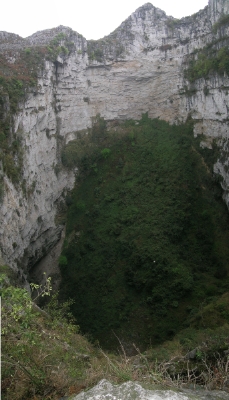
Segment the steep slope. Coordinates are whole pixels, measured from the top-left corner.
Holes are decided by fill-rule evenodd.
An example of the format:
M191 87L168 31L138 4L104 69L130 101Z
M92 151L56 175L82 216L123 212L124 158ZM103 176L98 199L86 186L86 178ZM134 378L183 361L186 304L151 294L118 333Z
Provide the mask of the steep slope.
M153 120L144 115L139 122L127 121L121 126L116 126L108 132L93 128L83 154L80 148L80 139L67 145L63 160L70 166L74 160L79 169L79 175L75 189L68 199L69 206L65 245L60 261L62 274L61 295L65 300L69 297L75 300L72 310L83 332L89 333L104 346L113 347L116 341L114 331L128 350L134 343L141 348L160 343L191 323L192 317L198 313L200 305L206 305L229 289L226 277L229 272L228 259L228 243L229 237L227 208L221 197L222 191L211 170L213 150L199 148L200 138L193 138L192 124L171 125L157 119ZM227 311L214 324L214 318L210 326L215 327L229 321ZM208 327L213 312L209 310L204 327ZM200 320L198 326L203 326Z
M25 39L13 34L1 32L1 113L3 122L1 126L2 138L2 198L0 218L1 247L2 255L6 262L13 266L19 265L28 269L38 261L54 244L59 238L62 227L55 218L58 211L63 210L63 195L74 185L74 173L66 170L61 163L60 153L64 144L84 133L92 126L94 117L99 114L107 120L140 119L143 112L148 112L151 118L158 117L172 123L184 122L190 114L195 122L195 134L204 133L209 139L207 143L208 147L212 146L211 139L216 137L223 150L224 159L227 152L228 121L228 101L227 88L229 84L228 75L213 74L190 83L189 79L184 77L184 70L188 68L190 60L196 57L198 50L217 40L217 47L228 46L228 20L221 21L221 17L229 12L228 2L221 0L210 0L208 6L195 15L177 21L149 3L139 8L110 35L98 41L86 41L82 36L68 28L61 26L57 28L37 33ZM225 198L227 202L227 167L222 159L214 169L224 177ZM215 31L212 26L218 21L222 22ZM14 106L19 100L18 107Z

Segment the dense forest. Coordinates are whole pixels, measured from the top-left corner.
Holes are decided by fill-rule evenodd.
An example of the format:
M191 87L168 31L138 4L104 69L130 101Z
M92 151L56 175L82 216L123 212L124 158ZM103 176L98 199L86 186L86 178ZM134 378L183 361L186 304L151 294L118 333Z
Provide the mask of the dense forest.
M228 320L229 315L226 304L216 311L213 304L228 288L228 242L229 236L227 208L222 199L222 193L218 177L213 175L213 163L217 156L217 146L213 143L212 149L200 148L202 137L194 138L191 121L179 126L172 126L163 121L149 119L146 113L139 122L131 121L111 126L107 131L105 121L98 116L90 134L68 144L61 155L64 165L70 167L77 166L79 170L76 187L68 198L67 233L63 252L60 258L62 281L60 299L74 298L72 311L84 333L88 333L106 347L110 348L116 340L116 334L127 343L133 341L143 348L173 337L175 333L191 325L199 328L214 327ZM206 307L210 308L204 319L200 317L200 310Z

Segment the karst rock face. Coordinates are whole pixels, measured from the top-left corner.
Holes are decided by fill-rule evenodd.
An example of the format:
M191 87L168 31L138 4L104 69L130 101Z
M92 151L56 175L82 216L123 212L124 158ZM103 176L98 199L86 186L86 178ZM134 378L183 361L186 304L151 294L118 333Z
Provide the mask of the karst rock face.
M149 117L158 117L172 123L185 122L189 116L195 121L195 135L203 133L207 138L202 145L210 147L215 137L225 155L229 133L228 97L229 79L227 75L221 76L213 73L208 79L198 79L192 84L184 78L184 72L190 57L196 49L202 48L222 36L229 37L229 28L225 27L214 33L212 27L224 15L229 14L229 2L225 0L209 0L209 5L192 16L177 20L168 16L161 10L148 3L139 8L110 35L98 41L88 41L80 35L69 28L61 26L57 28L36 33L24 40L17 35L0 32L0 52L7 55L9 63L14 64L19 49L35 46L48 46L51 40L61 33L71 44L71 51L67 54L60 53L54 61L46 60L39 72L38 84L35 89L28 90L25 98L12 118L13 135L20 138L23 154L23 168L22 179L26 193L22 185L14 185L4 173L4 193L0 210L0 241L2 256L6 263L28 269L33 265L58 241L62 228L56 217L64 200L64 196L74 185L75 171L66 170L61 163L61 149L64 144L76 138L79 131L86 130L92 126L93 119L98 113L106 120L140 119L142 113L148 112ZM225 200L228 205L227 183L229 179L227 172L227 160L216 162L215 171L223 176L224 194ZM5 116L10 108L5 98Z

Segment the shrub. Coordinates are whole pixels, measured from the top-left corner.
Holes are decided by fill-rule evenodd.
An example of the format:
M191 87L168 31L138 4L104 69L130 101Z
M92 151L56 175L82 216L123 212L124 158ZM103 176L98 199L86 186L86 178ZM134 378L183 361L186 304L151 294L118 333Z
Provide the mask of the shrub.
M87 363L89 358L82 353L89 351L90 347L86 340L77 335L78 328L68 309L73 302L67 301L61 306L54 296L47 307L48 314L33 303L28 292L24 289L12 286L4 273L0 275L0 293L2 300L2 390L2 399L28 400L34 397L41 399L48 398L53 399L62 397L76 381L86 378ZM39 285L32 284L33 291L39 289ZM45 295L42 288L38 295Z
M217 33L218 30L222 27L228 24L229 24L229 16L228 14L226 15L222 15L220 19L214 24L212 28L213 32L213 33Z
M218 50L211 47L206 46L205 48L199 51L197 59L190 60L189 66L184 72L185 78L192 82L198 79L203 78L207 78L210 73L218 73L222 76L225 72L229 77L229 49L225 46Z
M173 31L173 30L179 26L180 20L178 19L168 19L166 22L167 27Z
M111 150L107 148L103 148L105 149L101 150L101 154L104 159L105 159L110 155L111 151Z

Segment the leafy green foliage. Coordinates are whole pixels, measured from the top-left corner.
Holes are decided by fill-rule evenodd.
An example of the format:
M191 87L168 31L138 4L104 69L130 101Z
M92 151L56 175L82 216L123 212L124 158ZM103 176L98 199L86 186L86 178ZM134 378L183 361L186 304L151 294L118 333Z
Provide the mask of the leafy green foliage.
M106 158L110 153L110 149L100 149L100 145L105 139L107 135L106 130L106 124L103 118L98 114L94 119L92 128L88 135L83 134L81 138L72 141L67 144L63 149L61 156L63 165L71 169L75 167L86 169L91 169L96 170L96 163L98 159L102 158Z
M0 121L0 158L3 163L3 170L12 181L14 183L19 183L21 175L21 171L23 163L23 153L19 136L16 140L12 140L12 136L10 130L10 117L8 117L4 120ZM3 189L3 181L1 184Z
M102 150L101 149L101 153L104 159L105 159L109 156L111 151L109 150L111 149L105 148Z
M192 82L198 79L203 78L207 78L210 73L218 73L222 76L225 72L229 77L229 50L227 46L224 46L221 48L219 50L211 46L207 46L200 51L199 50L197 59L191 59L188 69L184 71L185 78Z
M46 273L44 273L45 278L45 282L43 285L39 284L31 283L30 284L31 291L36 295L34 296L33 297L33 301L36 301L36 299L42 297L51 295L52 288L51 281L51 277L46 277Z
M11 112L14 113L17 111L18 100L19 101L23 98L28 87L32 87L36 86L37 80L37 74L39 70L43 67L44 60L47 52L46 48L42 47L33 47L22 50L18 53L14 63L9 63L7 57L11 57L11 54L0 54L0 102L5 101L4 96L8 96ZM2 107L1 110L2 113Z
M125 347L116 335L116 339L120 345L121 354L117 356L92 347L85 338L78 334L78 327L69 309L75 302L70 300L60 304L56 293L46 307L44 311L35 306L26 290L11 285L11 281L16 281L16 275L7 266L0 266L0 293L2 301L2 352L1 356L2 368L1 395L3 400L13 399L17 400L44 399L56 400L63 396L69 396L98 383L103 377L117 383L129 380L137 380L141 382L166 384L178 386L182 383L210 383L212 388L222 388L227 376L227 358L223 353L228 347L228 324L215 330L207 329L199 331L189 328L179 333L173 341L167 342L156 348L151 348L143 355L134 345L134 349L138 354L138 363L142 366L136 370L136 358L127 357ZM183 357L195 347L195 359L190 363ZM228 305L228 293L223 300ZM216 304L222 306L222 299ZM36 285L30 285L36 289Z
M0 54L0 158L3 163L3 167L4 171L12 181L14 183L19 183L21 176L21 172L23 161L23 156L20 142L20 138L13 133L12 122L12 118L18 109L18 103L24 99L29 88L33 88L35 94L37 90L37 77L38 71L42 68L46 52L44 48L35 47L19 51L15 60L14 63L9 63L7 57L11 56L11 54Z
M213 165L212 150L200 150L198 139L193 139L192 125L171 126L162 121L149 119L145 114L137 126L134 121L127 121L120 129L120 134L106 133L102 124L103 133L99 136L99 125L95 130L96 134L92 135L90 151L75 159L80 175L72 197L72 203L69 208L67 227L67 238L63 255L67 257L68 265L61 265L62 275L61 297L75 297L76 301L71 309L84 332L90 332L105 345L111 344L111 329L132 341L139 334L143 343L162 341L174 333L182 327L182 321L187 317L189 304L198 308L199 302L208 297L208 285L212 286L212 294L217 295L224 284L223 278L218 272L223 269L226 275L228 270L227 264L229 231L227 227L228 215L224 204L221 199L221 188L214 180L208 166ZM101 157L101 152L105 147L110 149L109 158ZM107 342L103 340L104 336L108 337Z
M18 146L19 142L18 141L16 146L10 145L12 146L8 146L6 140L4 144L1 149L2 151L1 158L3 162L3 167L4 171L8 177L12 180L13 183L19 183L21 175L21 171L23 162L23 154L22 149Z
M104 58L106 54L110 54L115 58L124 58L125 51L125 47L121 44L117 37L115 32L114 31L111 35L107 36L102 39L94 41L95 40L89 40L87 49L89 60L95 60L101 63L104 61ZM130 40L131 38L131 32L127 31L126 34L130 36Z
M220 28L225 27L229 24L229 15L227 14L223 15L222 15L220 19L214 24L212 29L213 31L213 33L217 33L217 32Z
M67 36L67 35L62 32L60 32L60 33L56 35L54 39L52 39L48 47L47 46L48 53L48 57L51 61L55 62L58 56L58 55L63 56L68 56L68 55L74 46L74 43L70 41L69 40Z
M13 78L8 80L7 78L1 76L0 79L0 84L3 89L3 94L4 92L8 94L10 102L11 102L12 111L16 111L16 108L18 100L22 98L24 94L24 86L22 81L18 79Z
M86 340L77 334L78 328L69 310L72 301L67 301L61 305L54 294L47 308L48 314L35 306L26 290L19 287L12 286L2 266L1 268L0 283L0 292L2 303L2 355L1 359L2 365L2 399L6 400L10 399L21 400L30 399L35 396L38 400L46 398L53 399L60 398L76 381L86 377L87 363L82 353L91 351L90 347ZM50 278L46 278L48 285L38 293L42 296L50 293ZM37 285L31 284L34 290L40 289Z
M9 62L9 58L12 58L12 53L10 50L0 54L0 158L3 162L4 173L6 173L13 183L20 183L23 160L23 156L19 142L18 134L13 132L13 116L18 110L19 102L24 100L28 92L33 91L34 96L36 96L38 89L37 83L38 73L43 70L45 58L55 62L58 55L67 56L74 46L74 43L69 41L69 38L63 33L59 33L55 38L51 40L49 46L34 46L19 50L14 56L14 62Z
M174 19L168 19L166 22L167 27L173 31L173 30L179 26L180 22L180 20L178 19L172 18Z

